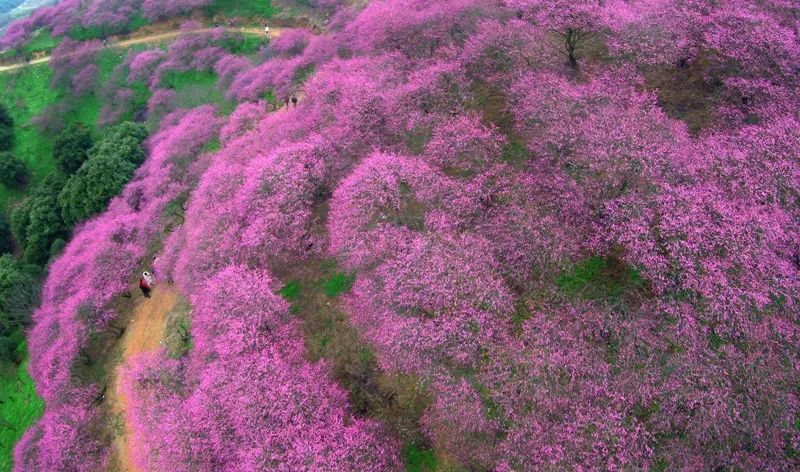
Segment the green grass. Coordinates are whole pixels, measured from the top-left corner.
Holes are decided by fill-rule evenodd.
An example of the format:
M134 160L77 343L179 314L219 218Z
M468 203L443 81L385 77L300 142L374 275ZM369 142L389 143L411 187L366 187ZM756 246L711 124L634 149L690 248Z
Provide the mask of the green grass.
M219 151L221 148L221 143L218 137L216 137L209 140L202 148L202 152L207 153L211 153Z
M380 369L375 353L370 344L363 340L357 329L350 324L349 317L333 298L350 289L355 277L343 272L333 260L309 260L287 277L289 281L277 292L296 307L295 313L303 320L303 331L309 359L314 362L324 359L330 364L332 377L347 391L351 407L360 416L380 419L408 446L404 452L404 458L412 471L434 471L436 467L434 455L425 445L425 439L419 425L419 420L430 404L431 399L426 385L419 377L387 374Z
M67 35L73 39L81 41L86 41L103 38L107 37L114 33L114 30L106 26L90 26L88 27L81 26L77 27L74 27L68 31Z
M83 98L76 104L74 109L69 112L66 117L67 121L81 123L90 127L94 127L98 120L102 106L101 99L94 94L90 94Z
M136 45L125 51L121 51L116 49L107 49L100 52L97 63L99 71L99 75L98 80L100 84L105 84L112 80L116 80L119 87L126 87L132 89L134 92L133 102L128 113L120 118L120 121L134 120L135 111L145 108L151 93L147 85L143 82L136 82L129 84L127 80L127 68L120 74L114 75L114 71L124 60L129 51L139 52L149 48L145 45ZM76 113L82 107L86 108L92 106L91 99L85 103L81 103L76 109ZM97 120L96 116L93 121L79 121L85 124L95 124ZM100 105L99 101L97 104L97 115L99 115ZM87 119L92 119L90 115Z
M668 467L668 463L665 458L661 457L655 460L652 464L650 468L651 472L662 472L666 471Z
M421 446L413 442L409 442L404 449L403 456L406 466L406 470L409 472L434 472L437 468L437 461L433 450Z
M519 140L514 140L509 142L503 147L502 154L502 160L510 164L517 166L524 164L528 157L529 151L523 142Z
M246 56L256 55L263 46L267 46L269 42L268 38L262 36L248 35L236 35L223 42L222 47L232 54Z
M276 97L273 89L268 89L262 96L262 100L264 100L267 104L271 104L272 105L277 109L280 105L280 104Z
M411 154L415 155L419 155L423 153L432 136L432 132L430 128L425 126L416 125L414 128L406 132L405 139L406 146Z
M337 273L330 278L324 281L323 286L326 295L330 298L334 298L350 290L355 280L355 275L351 275L342 273Z
M31 181L28 188L32 188L43 178L56 169L52 156L52 137L43 134L31 123L31 119L42 112L49 105L54 104L63 97L63 93L50 87L52 72L48 64L37 64L15 72L0 75L0 102L5 104L14 119L16 134L14 153L26 163L31 174ZM92 94L75 103L71 111L64 117L66 122L80 122L90 126L94 126L100 113L101 103L99 98ZM101 81L108 80L113 70L123 59L119 52L108 50L100 53L98 60ZM13 190L0 185L0 208L7 208L10 203L24 197L24 190Z
M180 298L168 315L164 332L164 339L163 343L168 354L174 359L178 359L186 355L193 347L194 341L191 335L191 320L192 306L186 299Z
M104 83L109 80L115 68L124 60L127 50L123 50L108 48L110 49L102 49L98 54L96 63L99 71L98 83ZM144 48L140 46L135 48L131 48L131 50L141 50Z
M82 98L66 116L66 121L80 123L92 127L96 125L102 108L102 101L99 96L93 93ZM99 53L97 62L98 70L98 83L104 84L113 78L115 68L122 63L125 57L125 52L112 49L105 49ZM134 104L131 108L135 110L144 107L151 93L145 84L139 82L129 85L126 80L119 85L134 89ZM122 121L133 119L133 111L126 116L121 117ZM138 46L131 50L140 50L144 47Z
M213 104L217 105L221 113L227 114L233 111L234 107L216 87L217 76L214 72L209 72L192 70L187 72L180 72L172 71L165 73L162 79L162 87L174 89L177 95L177 103L179 108L192 108L206 104Z
M221 15L228 18L235 17L260 17L267 18L272 17L280 10L272 5L270 0L218 0L205 9L207 16Z
M531 318L532 314L530 310L526 304L524 299L518 298L515 302L515 310L512 316L512 320L513 324L516 328L520 328L524 322Z
M574 266L557 277L556 284L566 294L590 300L602 300L615 301L620 299L629 291L644 287L645 282L640 273L632 267L619 261L598 256L593 256L577 262Z
M52 140L41 132L29 121L47 106L56 102L59 96L58 92L50 88L52 73L47 64L40 64L24 68L16 72L0 75L0 101L5 104L15 121L16 137L14 153L26 163L31 174L30 188L57 167L51 157L52 151ZM9 203L22 197L23 192L0 186L0 208L5 208Z
M712 328L709 333L709 342L712 348L716 351L726 343L725 339L722 337Z
M315 64L310 64L297 70L294 75L292 80L294 84L301 84L305 82L307 78L313 74L315 70Z
M133 32L145 26L151 22L148 19L144 17L140 10L137 14L132 17L129 23L126 27L127 31Z
M65 122L77 122L92 127L96 126L102 107L102 100L97 94L93 93L83 97L76 103L65 117ZM97 60L98 74L98 84L104 84L112 78L114 69L125 60L125 51L110 49L104 49L99 52ZM131 87L135 90L138 103L141 107L145 104L149 96L149 92L144 84L135 84ZM122 119L129 119L132 117L125 117ZM120 85L127 85L127 83Z
M297 281L290 281L278 292L282 297L291 303L290 310L290 314L298 314L301 308L298 302L302 294L301 284Z
M15 122L15 144L14 153L25 162L31 174L31 179L27 189L32 188L47 175L57 169L52 157L52 137L41 132L31 123L31 119L41 113L48 105L52 105L65 98L64 92L50 87L52 72L48 64L38 64L10 73L0 74L0 102L6 105ZM102 103L99 97L94 94L90 94L73 103L64 118L66 122L78 122L90 126L95 126L99 117ZM108 49L100 52L98 58L99 82L104 83L111 78L115 67L123 61L125 56L124 52ZM0 210L7 210L10 204L24 197L26 189L18 190L10 189L0 185ZM144 84L133 84L137 103L143 107L150 93ZM40 32L31 43L44 44L49 36L49 32Z
M299 298L301 294L301 287L298 281L289 281L278 293L288 301L293 302Z
M27 372L28 364L27 358L23 363L0 377L0 472L10 471L12 466L12 457L13 447L23 434L42 414L44 407L44 401L37 396L33 382ZM24 342L17 348L23 352L27 349Z
M31 54L38 51L50 51L55 48L62 39L63 38L54 38L48 29L43 29L38 31L32 39L28 43L23 46L22 52L25 54Z
M487 418L500 424L505 427L509 426L509 422L506 418L506 413L503 407L492 399L490 390L484 385L479 382L474 378L470 378L469 381L479 396L485 413Z

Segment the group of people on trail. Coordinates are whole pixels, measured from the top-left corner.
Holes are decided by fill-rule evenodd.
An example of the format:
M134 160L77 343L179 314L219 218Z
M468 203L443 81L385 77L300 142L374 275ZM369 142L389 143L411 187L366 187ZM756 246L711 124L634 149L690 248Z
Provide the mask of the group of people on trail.
M289 108L289 104L291 102L294 107L296 107L298 103L298 99L296 95L292 95L291 97L286 97L284 101L287 109Z

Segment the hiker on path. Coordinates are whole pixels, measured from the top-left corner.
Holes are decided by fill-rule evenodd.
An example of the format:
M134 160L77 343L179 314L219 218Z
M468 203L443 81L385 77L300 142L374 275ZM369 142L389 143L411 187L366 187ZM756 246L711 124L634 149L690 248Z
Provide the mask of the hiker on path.
M295 108L296 108L298 101L298 99L295 94L291 97L291 101Z
M290 108L289 107L290 99L291 98L287 96L284 101L286 109Z
M149 272L146 271L142 273L142 277L139 282L139 286L145 298L151 298L150 294L154 283L152 276Z
M270 35L270 29L268 25L265 25L264 32L265 32L265 36L269 37Z

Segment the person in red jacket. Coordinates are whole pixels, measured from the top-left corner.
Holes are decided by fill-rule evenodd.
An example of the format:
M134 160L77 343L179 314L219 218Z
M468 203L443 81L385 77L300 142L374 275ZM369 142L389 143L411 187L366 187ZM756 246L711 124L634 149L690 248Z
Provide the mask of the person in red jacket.
M152 289L153 283L153 279L151 275L146 271L145 271L140 279L139 286L145 298L150 298L150 294Z

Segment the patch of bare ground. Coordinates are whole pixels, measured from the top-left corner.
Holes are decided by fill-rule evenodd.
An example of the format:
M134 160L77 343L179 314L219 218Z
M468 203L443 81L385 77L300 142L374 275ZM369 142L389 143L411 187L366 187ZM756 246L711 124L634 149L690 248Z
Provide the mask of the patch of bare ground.
M163 345L166 327L171 313L178 303L180 296L170 285L155 286L151 299L140 298L115 347L117 362L109 376L109 382L106 392L105 403L114 435L110 470L120 472L136 472L141 471L134 464L129 454L130 446L135 440L135 434L130 427L128 405L128 400L121 390L118 380L119 369L126 365L129 359L139 353L156 351Z

